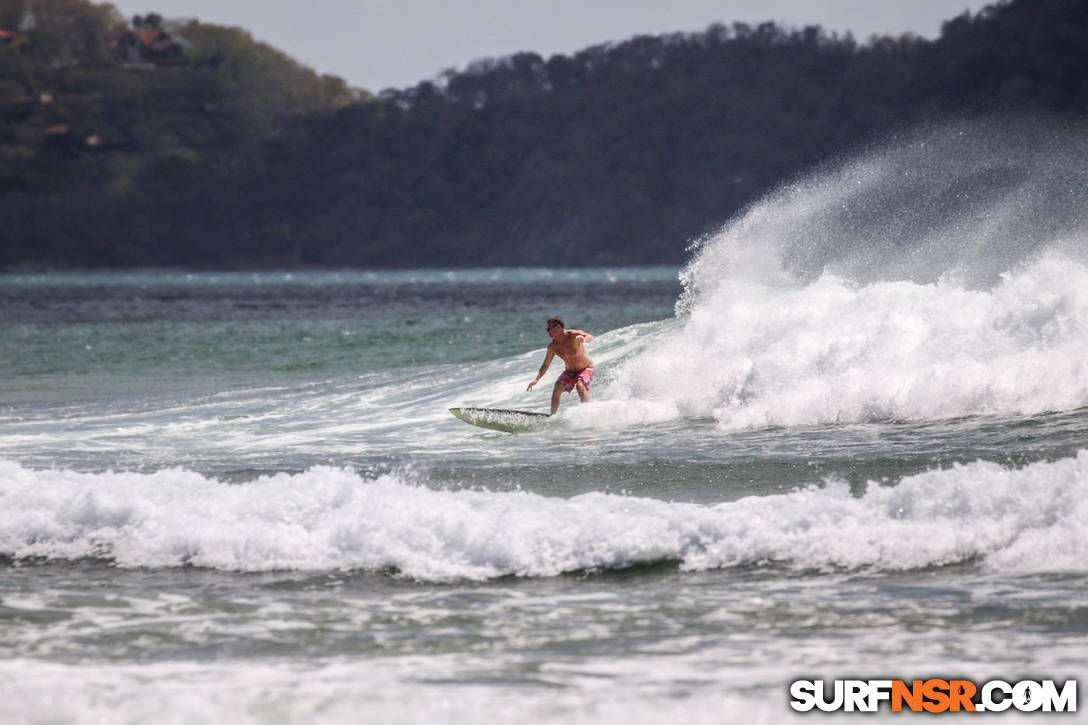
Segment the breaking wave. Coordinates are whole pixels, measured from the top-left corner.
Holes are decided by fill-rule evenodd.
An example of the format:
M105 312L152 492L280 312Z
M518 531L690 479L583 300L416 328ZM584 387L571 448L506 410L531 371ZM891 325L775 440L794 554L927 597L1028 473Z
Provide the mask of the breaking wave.
M986 414L1029 414L1088 406L1088 194L1088 136L1064 130L971 123L918 134L785 187L753 207L704 242L682 275L685 287L675 324L644 351L630 355L611 375L610 401L624 404L649 421L680 417L714 417L726 428L929 419Z
M1083 552L1088 544L1088 451L1076 457L1011 469L983 461L906 477L893 487L871 484L862 496L852 496L847 485L833 481L782 495L755 497L709 506L593 492L562 500L523 491L435 490L395 473L368 477L347 469L315 468L299 474L277 474L244 484L230 484L177 468L150 473L92 473L29 469L12 462L0 462L0 553L14 560L104 558L124 567L173 567L186 565L236 571L347 569L389 571L420 580L486 579L511 575L535 577L673 561L688 570L770 565L822 570L907 570L972 561L1003 571L1086 571Z

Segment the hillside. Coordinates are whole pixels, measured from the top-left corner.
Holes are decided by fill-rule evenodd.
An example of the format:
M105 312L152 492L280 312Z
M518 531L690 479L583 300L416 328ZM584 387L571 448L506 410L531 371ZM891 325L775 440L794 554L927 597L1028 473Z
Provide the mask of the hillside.
M805 168L897 129L954 115L1001 112L1083 119L1088 107L1088 4L1080 0L1015 0L949 20L934 42L908 36L859 42L812 27L793 31L776 25L715 25L700 33L641 37L545 59L531 52L477 63L412 87L375 96L313 73L239 29L148 17L131 26L108 6L79 0L26 0L0 13L0 106L0 264L8 269L135 266L246 267L549 265L679 263L691 239L718 225L761 194Z

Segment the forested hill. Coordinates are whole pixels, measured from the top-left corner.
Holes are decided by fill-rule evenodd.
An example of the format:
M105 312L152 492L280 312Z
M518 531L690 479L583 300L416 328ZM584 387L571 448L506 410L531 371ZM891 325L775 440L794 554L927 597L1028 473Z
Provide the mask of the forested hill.
M700 33L641 37L546 59L531 52L477 63L410 88L373 94L350 89L338 78L318 76L240 30L149 16L130 23L108 6L78 0L2 0L0 7L0 266L10 269L140 266L220 267L566 265L680 262L691 239L726 220L754 198L803 169L891 130L948 115L1012 112L1082 119L1088 112L1088 5L1084 0L1014 0L947 21L938 39L875 38L863 44L813 27L793 31L776 25L715 25Z

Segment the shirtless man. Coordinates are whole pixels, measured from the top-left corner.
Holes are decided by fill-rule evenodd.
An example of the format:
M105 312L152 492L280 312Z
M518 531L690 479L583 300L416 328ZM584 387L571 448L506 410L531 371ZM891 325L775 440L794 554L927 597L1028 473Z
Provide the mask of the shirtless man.
M547 331L552 339L547 348L546 357L536 377L528 386L527 390L531 390L546 372L553 358L557 355L565 362L566 369L555 382L551 400L551 415L555 414L559 408L561 395L565 391L577 390L581 402L589 402L588 388L593 376L593 362L586 351L584 343L589 342L594 339L593 335L580 330L566 329L563 321L559 316L548 318Z

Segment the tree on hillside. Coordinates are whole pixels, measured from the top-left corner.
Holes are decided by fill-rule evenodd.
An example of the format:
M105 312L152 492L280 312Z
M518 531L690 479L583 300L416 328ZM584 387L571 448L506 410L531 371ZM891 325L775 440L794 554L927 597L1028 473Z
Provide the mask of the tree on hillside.
M108 61L110 37L124 21L112 5L91 3L84 0L7 0L0 15L4 27L17 28L31 36L33 41L22 50L39 62L57 66L77 64L100 64Z

